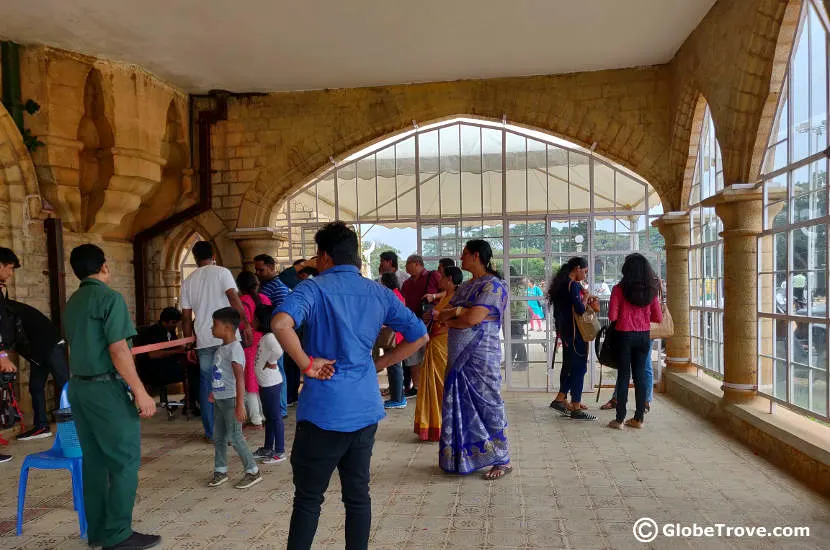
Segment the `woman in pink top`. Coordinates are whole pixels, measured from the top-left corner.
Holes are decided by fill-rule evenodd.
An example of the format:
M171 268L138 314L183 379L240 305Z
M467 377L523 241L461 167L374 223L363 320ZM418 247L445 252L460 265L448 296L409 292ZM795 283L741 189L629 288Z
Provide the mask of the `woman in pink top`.
M407 401L404 392L404 376L402 363L398 363L386 368L389 381L389 389L390 399L384 402L385 409L401 409L406 407ZM401 302L405 303L405 299L399 289L397 276L393 272L382 274L380 281L383 285L392 290ZM403 341L403 337L401 333L396 333L396 345Z
M662 321L662 314L658 294L658 280L648 260L640 254L636 253L627 256L622 268L622 281L614 287L611 294L608 317L618 333L615 350L618 373L616 391L617 398L616 419L609 423L610 428L621 429L625 421L629 379L634 378L636 407L634 417L626 422L627 426L641 428L643 424L646 403L645 370L647 355L650 351L650 322L658 323Z
M262 332L254 331L252 345L244 349L246 361L244 370L245 388L246 393L245 404L249 421L255 426L261 427L264 417L259 396L259 390L255 370L256 356L260 339L264 336ZM242 304L246 314L246 319L250 326L253 326L256 308L260 305L272 305L270 299L265 295L259 292L259 282L255 274L248 271L242 271L237 278L237 284Z

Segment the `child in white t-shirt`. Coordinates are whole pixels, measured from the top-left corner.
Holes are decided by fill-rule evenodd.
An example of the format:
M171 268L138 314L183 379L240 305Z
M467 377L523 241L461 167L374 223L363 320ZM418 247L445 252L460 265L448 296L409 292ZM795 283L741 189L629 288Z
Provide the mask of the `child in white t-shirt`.
M227 446L229 441L242 459L246 474L244 478L234 486L242 490L262 481L262 476L254 458L242 434L241 425L246 419L244 403L244 389L243 370L245 359L243 348L236 336L240 321L240 314L235 309L228 307L214 311L212 334L223 342L215 354L212 380L209 401L213 403L215 422L214 426L215 458L213 479L209 483L209 487L216 487L228 481Z
M255 372L259 389L259 394L265 419L265 441L263 446L254 453L255 457L263 460L263 464L275 464L286 460L284 438L284 426L280 408L281 387L284 381L277 364L284 352L272 331L270 326L273 308L266 305L256 307L254 321L254 329L264 334L259 342L255 364Z

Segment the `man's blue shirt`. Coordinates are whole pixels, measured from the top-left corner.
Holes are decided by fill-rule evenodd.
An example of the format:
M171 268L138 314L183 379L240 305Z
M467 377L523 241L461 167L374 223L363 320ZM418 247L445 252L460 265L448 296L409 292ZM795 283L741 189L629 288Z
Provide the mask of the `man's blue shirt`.
M297 421L308 421L325 430L348 432L357 431L381 420L385 415L377 381L377 374L372 356L372 349L382 326L386 325L401 333L406 341L412 342L426 335L426 326L390 290L371 280L362 277L356 267L343 265L331 268L314 278L300 283L276 311L292 316L296 327L303 325L303 347L307 354L313 357L335 360L333 377L328 380L306 379L299 399ZM308 365L299 365L302 371Z

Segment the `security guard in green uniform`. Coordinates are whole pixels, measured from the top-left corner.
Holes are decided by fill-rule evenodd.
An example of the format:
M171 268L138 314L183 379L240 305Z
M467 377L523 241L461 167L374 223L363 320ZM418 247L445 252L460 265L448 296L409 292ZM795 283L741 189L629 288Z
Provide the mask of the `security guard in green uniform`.
M109 287L110 271L103 251L95 245L85 244L72 249L70 263L75 274L81 281L80 287L70 298L65 309L65 330L70 349L70 371L69 398L83 455L83 487L90 545L122 550L150 548L160 543L161 537L133 532L131 528L133 508L137 489L140 460L140 417L150 417L156 412L156 405L139 380L127 341L136 332L122 295Z

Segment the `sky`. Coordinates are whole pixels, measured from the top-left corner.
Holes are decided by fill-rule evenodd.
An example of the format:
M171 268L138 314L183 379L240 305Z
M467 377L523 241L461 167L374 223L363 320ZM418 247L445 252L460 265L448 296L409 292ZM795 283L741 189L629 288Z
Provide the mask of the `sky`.
M400 256L404 258L417 252L417 233L415 228L392 228L379 225L362 224L360 227L363 241L374 241L378 243L384 243L393 246L401 252Z

